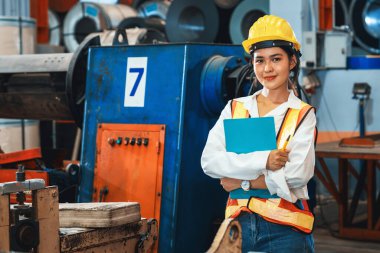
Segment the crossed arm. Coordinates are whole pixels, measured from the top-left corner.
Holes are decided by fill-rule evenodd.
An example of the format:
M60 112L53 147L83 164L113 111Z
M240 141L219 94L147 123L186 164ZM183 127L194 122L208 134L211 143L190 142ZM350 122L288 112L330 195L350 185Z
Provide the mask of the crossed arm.
M285 165L288 160L288 155L289 151L277 150L272 150L269 154L266 166L266 169L274 171L280 169L285 166ZM220 183L225 191L229 192L236 189L240 188L241 182L243 180L232 178L221 178ZM250 180L250 188L255 189L267 189L267 186L265 180L265 176L261 174L258 178Z

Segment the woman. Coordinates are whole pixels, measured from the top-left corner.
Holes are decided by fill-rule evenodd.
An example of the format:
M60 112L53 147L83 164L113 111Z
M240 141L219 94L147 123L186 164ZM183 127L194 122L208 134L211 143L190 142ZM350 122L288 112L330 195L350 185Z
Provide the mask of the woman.
M205 173L214 178L219 178L224 189L229 192L242 192L246 194L230 194L226 210L226 217L237 218L242 226L243 238L242 251L279 252L314 252L314 245L311 233L314 219L312 215L301 201L308 199L307 183L313 175L315 159L314 148L316 120L314 108L297 98L295 83L298 77L300 50L300 46L291 27L285 19L271 15L266 15L255 22L250 29L248 39L243 42L243 46L246 52L252 56L252 64L257 80L263 85L263 89L250 96L239 98L228 102L216 124L211 130L201 158L202 167ZM273 117L277 136L277 150L259 151L243 154L238 154L226 151L223 120L241 117Z

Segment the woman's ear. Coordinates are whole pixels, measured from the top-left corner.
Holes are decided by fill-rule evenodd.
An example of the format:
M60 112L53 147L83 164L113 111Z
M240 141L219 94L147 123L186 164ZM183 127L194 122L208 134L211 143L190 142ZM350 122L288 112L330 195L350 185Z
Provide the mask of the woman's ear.
M294 54L291 58L290 63L290 70L294 70L293 69L297 64L297 60Z

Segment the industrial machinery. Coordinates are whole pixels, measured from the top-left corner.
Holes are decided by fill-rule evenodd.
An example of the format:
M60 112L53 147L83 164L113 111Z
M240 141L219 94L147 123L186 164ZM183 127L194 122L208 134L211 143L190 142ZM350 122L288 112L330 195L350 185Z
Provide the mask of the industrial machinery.
M200 165L200 158L208 133L226 102L234 96L236 83L245 63L244 55L241 46L197 44L144 45L146 46L96 47L90 49L87 77L86 100L83 131L81 169L81 179L79 202L100 201L136 201L140 203L143 217L153 217L159 221L159 252L205 252L210 245L215 232L224 217L224 207L227 195L220 187L218 180L213 180L204 174Z
M45 200L41 200L41 190L45 188L45 183L43 179L35 179L25 180L25 174L24 167L20 165L16 174L16 181L4 183L0 184L0 208L1 212L0 227L1 240L0 245L0 250L9 251L20 251L24 252L39 248L51 243L49 242L43 242L42 235L49 230L49 226L53 227L58 225L58 217L55 223L53 222L54 218L50 214L50 212L41 208L41 206ZM29 205L25 203L25 191L32 191L32 200L33 204ZM17 205L10 206L10 194L15 193L17 194ZM52 187L55 189L55 199L58 199L57 191L56 187ZM44 248L48 250L52 248Z
M60 120L75 120L78 126L82 126L87 59L87 54L89 46L100 45L99 36L91 36L86 39L74 53L50 54L36 54L22 55L0 56L0 102L2 105L0 109L0 118L22 118L31 119Z
M61 216L60 212L66 212L61 210L58 199L58 190L57 186L45 187L44 179L35 179L25 180L24 166L20 165L16 174L16 181L0 183L0 252L34 252L38 253L79 252L142 252L150 252L157 237L157 222L153 219L140 219L139 207L135 210L120 209L120 204L126 206L139 203L105 203L107 210L113 210L119 207L119 214L117 224L104 224L104 220L109 222L113 217L99 215L98 219L103 221L102 225L89 228L86 222L77 222L75 228L70 227ZM94 220L89 214L84 215L86 208L80 204L71 204L72 214L81 215L82 220ZM10 197L15 193L17 197L17 205L11 205ZM92 209L99 213L102 209L96 207L98 203L91 203ZM31 195L31 201L26 203L26 194ZM133 216L138 217L133 219L127 218Z

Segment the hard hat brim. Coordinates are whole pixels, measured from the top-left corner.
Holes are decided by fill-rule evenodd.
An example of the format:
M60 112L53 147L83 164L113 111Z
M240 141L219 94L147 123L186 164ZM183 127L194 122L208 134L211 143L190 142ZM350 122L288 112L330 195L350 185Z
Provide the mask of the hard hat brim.
M251 46L259 42L266 41L272 41L277 40L288 41L292 43L293 43L294 47L297 51L300 51L301 46L298 41L289 41L288 39L277 36L268 36L264 37L261 37L260 40L256 39L248 39L243 41L242 44L243 47L246 53L250 54Z

